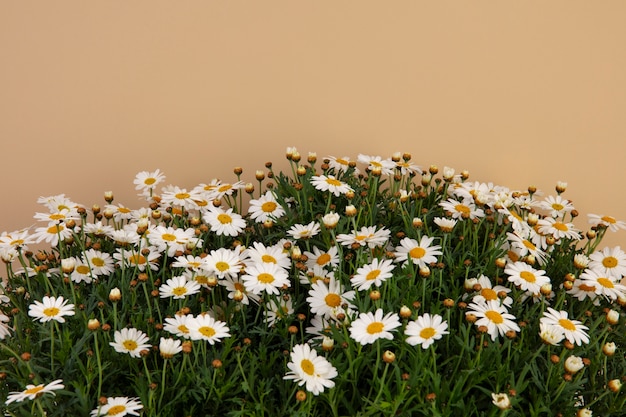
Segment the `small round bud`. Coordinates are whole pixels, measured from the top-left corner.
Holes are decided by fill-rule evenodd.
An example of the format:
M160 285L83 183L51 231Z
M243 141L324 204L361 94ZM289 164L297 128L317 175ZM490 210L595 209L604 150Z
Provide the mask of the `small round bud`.
M608 342L604 344L602 348L603 353L607 356L613 356L616 350L616 344L613 342Z
M296 400L300 402L304 402L306 400L307 396L307 395L306 391L302 390L298 390L296 393Z
M584 368L584 364L582 358L573 355L568 357L565 361L564 366L566 372L572 375L576 374L579 371Z
M98 319L90 319L87 324L87 328L92 331L98 330L100 327L100 323Z
M411 317L412 313L411 309L405 305L403 305L400 309L399 315L401 316L399 317L406 319Z
M607 385L610 391L614 392L615 393L619 392L621 390L622 382L618 379L613 379L609 381Z
M392 363L395 361L396 357L395 353L391 352L390 350L386 350L383 354L382 358L385 363Z
M120 300L121 298L121 291L119 290L120 289L116 287L112 289L111 290L109 294L109 300L113 302L116 302Z
M372 290L369 295L371 300L374 301L376 301L380 299L381 298L381 294L380 291L376 290Z

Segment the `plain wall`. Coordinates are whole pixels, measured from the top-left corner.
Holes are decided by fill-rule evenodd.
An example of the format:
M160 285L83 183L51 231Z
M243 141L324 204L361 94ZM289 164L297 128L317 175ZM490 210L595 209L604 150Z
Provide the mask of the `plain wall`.
M38 197L63 193L84 205L104 204L103 191L114 190L116 201L134 209L141 205L132 182L137 171L160 169L166 173L168 183L189 188L213 178L233 180L232 167L243 166L243 180L251 181L267 160L285 166L285 147L296 146L301 153L355 157L360 153L389 157L394 151L411 152L415 164L470 170L471 179L525 190L531 184L551 195L558 180L569 184L566 194L581 214L576 225L587 231L587 213L606 214L626 221L624 152L626 145L626 1L582 1L291 1L58 1L0 1L0 119L1 157L0 233L33 225ZM609 234L604 245L626 245L626 233Z

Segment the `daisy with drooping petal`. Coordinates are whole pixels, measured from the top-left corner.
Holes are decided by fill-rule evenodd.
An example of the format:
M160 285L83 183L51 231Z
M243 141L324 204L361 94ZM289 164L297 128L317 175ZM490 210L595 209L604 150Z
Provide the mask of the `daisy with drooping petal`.
M423 171L421 167L412 163L413 162L401 160L396 162L396 169L400 169L401 175L407 176L405 175L421 175Z
M441 316L436 314L432 315L425 313L417 318L416 320L408 323L404 333L408 336L406 340L407 343L413 346L420 344L423 349L427 349L431 345L437 340L441 339L444 334L449 334L447 321L446 323Z
M170 359L176 354L182 351L181 341L171 338L166 338L160 337L159 351L161 356L165 359Z
M285 213L284 208L280 205L276 199L275 193L269 190L258 199L254 199L250 200L248 213L250 214L250 218L257 223L263 223L268 220L274 220L282 217Z
M174 187L166 191L161 194L161 206L164 207L170 206L175 207L184 208L188 210L193 209L197 209L198 207L196 203L197 200L202 200L202 195L194 190L188 191L187 189L174 186Z
M555 196L549 196L539 203L539 207L549 211L549 215L554 218L562 218L566 214L570 212L575 208L572 203L568 200L563 198L559 195Z
M388 259L380 260L376 258L369 264L367 264L357 269L356 274L350 279L353 286L360 291L369 290L372 285L379 287L383 284L382 283L393 276L392 270L394 269L393 260Z
M317 355L317 352L306 344L299 344L294 346L290 356L291 361L286 365L290 370L283 378L287 380L294 380L300 386L305 386L306 390L317 396L327 388L332 388L336 384L331 380L338 375L337 371L326 358Z
M558 346L564 338L564 334L562 330L559 326L549 325L544 323L540 323L540 330L539 334L544 343L556 346Z
M376 226L364 226L358 231L354 230L349 234L338 234L335 240L345 246L351 246L355 244L362 246L366 245L370 248L373 248L385 245L391 233L388 229L384 228L377 230Z
M351 161L350 158L345 156L341 158L339 158L332 156L328 156L329 163L329 167L334 170L336 174L350 170L350 164L354 165L355 174L359 174L359 170L356 167L356 162Z
M432 221L437 225L438 225L441 231L447 233L448 233L452 232L458 221L459 220L453 219L451 219L443 217L437 217Z
M396 163L390 159L383 160L380 156L372 156L361 154L357 156L357 161L368 165L368 169L371 171L379 171L383 175L393 175Z
M0 340L4 340L9 334L10 336L11 328L5 323L8 323L10 319L9 318L9 317L1 313L0 314Z
M195 229L191 228L185 229L176 228L169 226L158 226L150 228L148 232L148 236L150 243L156 247L159 252L167 252L168 257L173 257L179 251L184 252L188 243L195 238Z
M281 287L291 285L289 279L288 273L282 268L275 264L267 263L260 263L246 268L246 274L241 277L248 291L258 295L264 292L278 295Z
M579 278L574 280L573 285L571 289L566 291L570 296L577 298L580 302L588 298L592 300L594 305L599 305L600 301L597 296L596 289L596 285L592 282L586 282Z
M197 316L188 322L191 338L193 340L204 340L213 345L217 342L220 342L222 338L230 337L229 329L226 323L214 319L208 312Z
M383 310L379 308L373 313L369 312L365 313L360 313L357 319L352 322L349 329L351 338L362 345L374 343L377 339L381 339L393 340L392 332L402 325L396 313L390 313L384 314Z
M166 283L159 287L160 298L167 298L171 297L174 299L183 299L188 296L199 292L201 287L199 283L194 280L189 281L183 276L177 276L167 280Z
M322 175L318 176L312 176L311 181L312 185L317 189L321 191L328 191L333 194L337 197L348 192L353 190L349 185L337 179L332 175Z
M508 280L523 290L528 291L534 294L538 294L542 286L550 283L550 278L545 275L545 271L536 269L529 265L523 262L518 261L516 262L507 264L504 271L505 274L509 275Z
M290 235L295 239L308 239L316 235L320 232L320 225L313 221L307 225L297 224L294 225L286 232Z
M106 404L99 407L91 411L91 417L110 416L122 417L127 415L140 416L139 412L143 407L138 398L120 397L108 397Z
M253 265L257 263L270 263L275 264L284 269L289 269L291 266L291 260L289 257L287 252L283 249L282 245L265 246L262 242L254 242L252 246L245 249L243 253L244 263L247 265Z
M491 280L485 275L481 274L477 279L480 289L477 294L473 296L472 301L478 303L484 303L488 301L498 301L509 308L512 304L514 300L508 296L500 298L499 294L506 294L510 293L511 289L500 285L493 286Z
M115 331L114 338L115 341L108 343L119 353L127 353L132 357L139 358L142 350L150 350L149 338L145 333L135 328L124 328L119 331Z
M554 326L561 331L567 340L580 346L580 345L589 343L589 335L584 331L589 329L578 320L569 319L567 311L558 311L550 307L548 307L540 321L540 323L549 326Z
M528 229L527 233L519 232L507 233L508 241L512 250L514 250L519 257L523 257L529 254L533 256L541 266L545 264L547 255L544 251L540 249L532 242L533 236L536 232L532 229Z
M234 299L237 297L241 297L240 302L245 305L249 305L251 299L255 304L259 303L260 299L259 295L253 293L247 289L243 281L240 277L236 276L226 276L217 282L223 286L229 291L228 296L229 299Z
M312 248L312 252L306 251L304 253L305 256L307 256L306 266L309 268L313 268L316 266L322 267L326 267L331 269L339 264L338 249L336 246L332 246L326 251L321 250L315 246Z
M564 238L575 240L580 240L581 238L580 231L575 227L573 223L568 223L555 219L551 217L547 217L539 220L537 224L538 228L538 232L542 234L552 235L555 239L559 239Z
M114 270L114 260L109 253L99 251L92 249L90 249L83 253L82 262L90 266L93 274L99 276L107 276L111 274Z
M192 336L189 327L189 322L194 319L192 315L186 315L178 314L173 317L166 318L163 328L166 331L176 336L181 337L188 339Z
M199 256L188 255L184 256L185 255L181 256L175 257L175 261L171 265L171 267L176 268L185 268L194 271L198 270L204 266L204 262L203 258Z
M589 255L590 262L589 263L589 268L597 270L601 273L608 275L614 278L620 279L626 275L626 253L620 249L620 245L612 248L607 247L600 251L596 251Z
M203 218L210 226L212 231L219 235L232 236L236 236L243 231L246 226L245 220L238 214L233 212L232 207L225 210L220 207L215 207L211 206L208 210L204 212Z
M72 236L72 231L63 224L49 224L48 226L36 228L35 232L31 236L37 244L43 242L48 243L52 246L58 246L59 240L64 241Z
M607 227L610 231L615 232L619 231L621 229L626 230L626 222L618 220L611 216L606 215L588 214L588 221L592 226L596 227L600 225Z
M499 301L488 301L485 303L477 303L473 302L469 304L466 314L472 314L478 318L474 324L478 327L484 325L487 329L487 333L491 336L492 341L495 341L499 335L505 336L508 331L520 332L519 326L515 322L515 317L507 311L506 307L500 304Z
M132 209L129 208L121 204L107 204L104 208L104 210L112 214L114 222L119 224L123 221L130 220L132 217Z
M219 277L222 278L226 276L237 276L243 265L240 255L240 252L224 248L219 248L215 250L211 250L209 254L204 259L204 268L211 273L213 273Z
M462 220L469 219L474 220L475 218L479 218L484 217L485 214L483 210L479 208L477 208L473 200L468 198L462 201L458 201L454 199L450 198L449 199L439 204L445 211L451 213L449 214L453 219Z
M431 263L437 262L437 256L442 254L440 245L432 245L435 238L434 237L422 236L420 242L408 237L403 238L400 242L400 245L396 247L395 258L395 262L403 262L403 267L410 263L422 267L428 266Z
M265 309L264 313L265 321L268 327L274 326L277 322L287 318L294 313L292 298L286 300L282 298L277 299L270 299L265 305Z
M73 316L75 313L73 304L67 304L68 301L61 296L57 297L44 296L42 302L36 301L30 305L28 315L43 323L51 320L55 320L61 323L65 322L64 316Z
M322 280L315 282L309 291L306 300L309 304L311 312L326 318L332 318L336 317L338 313L345 313L346 309L355 308L350 302L355 296L355 291L344 291L343 285L337 280L333 278L327 284Z
M21 402L27 399L29 400L33 400L41 396L46 393L49 393L53 395L57 395L52 391L63 389L64 387L63 381L60 378L47 384L32 385L32 384L27 385L25 391L13 392L9 392L5 404L9 404L13 402Z
M201 185L194 189L200 188L207 193L208 200L221 200L225 196L230 196L236 191L244 188L245 186L244 181L238 181L234 183L223 183L219 180L212 180L210 184L205 185Z
M589 268L582 272L579 278L586 287L594 287L595 294L603 296L608 299L613 301L625 296L626 296L626 286L625 286L618 282L621 277L617 278L613 276L604 273L598 269Z

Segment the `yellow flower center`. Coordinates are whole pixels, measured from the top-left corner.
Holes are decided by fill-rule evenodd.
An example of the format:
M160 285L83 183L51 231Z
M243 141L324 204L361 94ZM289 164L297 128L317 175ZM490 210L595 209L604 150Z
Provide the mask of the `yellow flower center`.
M241 283L237 282L233 284L235 285L234 286L235 290L241 291L243 294L245 291L245 286Z
M331 185L332 186L341 186L341 181L338 180L334 178L327 178L326 180L327 184Z
M179 325L177 329L182 333L187 334L189 333L189 330L187 326L185 325Z
M223 272L229 269L229 267L230 267L228 263L221 261L220 261L216 263L215 266L218 271Z
M84 275L86 275L90 273L90 270L88 266L84 265L79 265L76 269L77 273Z
M554 223L553 227L558 230L560 231L564 231L564 232L569 230L568 226L566 224L557 221L557 222Z
M187 293L187 288L185 287L177 287L173 289L172 288L172 293L177 296L179 296L183 295Z
M552 206L553 209L557 211L563 210L564 208L564 206L558 203L553 203Z
M429 339L433 337L436 333L435 329L432 327L425 327L420 331L419 336L424 339Z
M327 264L331 260L331 256L327 253L323 253L317 258L316 262L319 266L323 266Z
M108 410L107 415L114 416L126 411L126 406L122 405L115 405Z
M458 204L456 205L455 206L455 210L460 213L469 215L470 213L470 208L467 206L462 204Z
M128 208L124 207L118 207L117 210L119 213L123 213L126 214L131 212L132 211Z
M268 254L264 254L261 258L264 263L271 263L276 264L277 262L277 260L272 256Z
M175 196L177 199L182 200L186 199L190 197L190 194L185 192L183 192L175 194Z
M617 221L614 217L610 216L604 216L600 219L603 220L603 221L611 224L615 224Z
M372 322L367 326L366 331L370 334L375 334L380 333L382 332L384 328L384 324L381 322Z
M224 184L218 188L218 191L223 193L231 189L232 187L232 185L230 184Z
M315 366L314 365L311 361L307 359L303 359L301 362L301 368L305 373L309 375L313 375L315 370Z
M595 292L596 288L595 286L588 285L584 284L580 284L578 288L582 291L589 292Z
M144 181L144 184L147 185L151 185L155 183L156 181L156 179L152 177L148 178L147 177Z
M520 273L520 277L526 281L530 283L532 283L536 282L536 278L534 274L532 272L528 271L523 271Z
M167 241L172 242L176 240L176 236L173 234L167 233L165 233L161 236L164 241Z
M366 276L366 280L369 281L374 280L379 276L381 271L378 269L377 269L369 272Z
M272 213L277 207L277 203L270 201L266 202L261 205L261 210L266 213Z
M330 293L326 295L325 300L326 304L330 307L338 307L341 303L341 297L338 295L334 293Z
M56 307L48 307L50 308L46 308L43 310L43 314L50 317L54 317L58 315L60 311L61 310Z
M22 239L18 239L10 242L10 245L13 246L19 246L23 244L24 242L24 240Z
M485 316L491 321L496 324L500 324L504 322L502 315L498 312L494 310L489 310L485 312Z
M560 326L567 330L572 331L576 331L576 326L569 320L564 318L560 318L558 322Z
M338 158L335 160L338 164L345 165L349 165L349 162L344 159Z
M410 254L411 258L418 259L422 258L426 253L426 250L420 247L415 247L409 251L409 256Z
M493 300L497 300L497 294L493 289L489 288L485 288L481 289L481 294L487 302L488 301Z
M275 279L272 274L266 273L260 273L257 278L259 282L263 283L264 284L271 284Z
M611 256L606 256L602 261L603 266L606 268L614 268L618 265L618 261L615 257Z
M98 257L95 257L90 260L93 265L97 267L101 267L105 265L105 263L103 259Z
M522 242L525 247L532 251L535 251L537 249L535 245L531 242L527 240L523 240Z
M597 279L597 282L601 285L606 288L611 288L611 289L615 287L614 283L609 279L605 277L601 277Z
M129 340L125 340L122 344L126 350L127 349L128 351L132 351L136 349L137 349L138 345L135 340L127 339Z
M139 254L134 254L128 258L130 264L138 265L142 265L146 263L148 261L147 260L143 255Z
M47 229L47 233L50 234L56 234L64 230L64 226L62 225L53 225Z
M222 224L228 224L232 223L232 218L228 214L222 213L217 216L217 220Z
M65 219L66 216L60 213L54 213L56 214L52 214L48 217L52 220L61 220Z
M43 390L45 385L41 384L40 385L27 389L24 392L24 394L30 395L37 394Z
M202 335L209 338L214 336L216 333L214 329L214 328L207 326L203 326L198 329L198 330Z

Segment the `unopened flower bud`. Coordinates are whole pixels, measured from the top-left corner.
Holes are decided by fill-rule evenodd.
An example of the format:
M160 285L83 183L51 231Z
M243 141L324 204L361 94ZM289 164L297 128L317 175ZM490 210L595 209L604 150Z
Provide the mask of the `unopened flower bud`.
M568 357L565 361L564 366L566 372L572 375L576 374L579 371L584 368L584 364L582 358L573 355Z
M380 299L381 298L381 294L380 291L376 290L372 290L374 291L371 291L369 296L372 301L376 301Z
M332 229L336 227L340 218L339 214L332 212L330 212L323 216L322 221L324 225L327 229Z
M353 217L356 216L357 212L357 210L355 206L353 205L347 205L345 209L345 215L349 217Z
M620 391L622 384L622 382L618 379L613 379L609 381L607 385L610 391L616 393Z
M555 191L556 190L558 194L560 194L566 191L568 184L567 182L558 181L555 187Z
M114 196L112 191L105 191L104 194L104 198L107 203L111 203L114 199Z
M412 313L411 309L405 305L403 305L400 309L399 315L401 316L399 317L406 319L411 317Z
M606 314L606 318L607 322L611 325L615 325L619 323L620 315L618 311L611 309Z
M492 393L492 401L493 403L498 409L503 410L509 409L511 407L511 403L509 398L507 394L505 393Z
M323 336L322 345L322 349L327 352L332 350L334 347L334 340L331 338L327 336Z
M386 350L383 354L383 356L382 358L385 363L392 363L395 361L396 357L395 353L391 352L390 350Z
M306 391L302 390L298 390L296 393L296 400L300 402L304 402L306 400L307 396L307 395Z
M421 218L415 217L412 221L412 226L415 228L422 228L423 226L423 222Z
M109 294L109 300L113 302L116 302L120 300L121 298L121 291L119 290L120 289L116 287L112 289L111 290Z
M69 274L73 272L75 268L76 262L77 261L73 258L66 258L61 260L61 268L64 273Z
M100 323L98 319L90 319L87 324L87 328L92 331L94 331L100 328Z
M604 344L602 348L603 353L607 356L613 356L616 350L616 344L613 342L608 342Z

